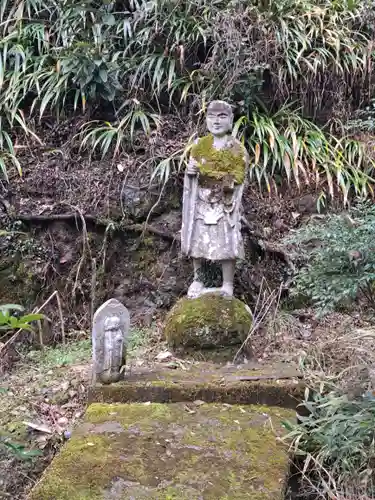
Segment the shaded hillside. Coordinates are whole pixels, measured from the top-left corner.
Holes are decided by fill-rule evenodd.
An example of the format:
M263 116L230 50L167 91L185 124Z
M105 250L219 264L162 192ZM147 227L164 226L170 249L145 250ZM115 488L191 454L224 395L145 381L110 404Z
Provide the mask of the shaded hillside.
M279 238L319 209L345 202L357 195L367 196L372 187L373 162L370 154L372 113L365 110L373 95L372 48L374 17L371 2L256 1L198 0L191 2L176 1L80 2L40 0L4 1L0 13L0 87L0 163L4 178L2 189L2 226L9 230L22 230L28 234L2 237L1 301L20 301L30 308L58 289L72 327L88 327L92 308L110 295L118 297L137 315L151 317L160 308L167 308L184 292L191 272L189 263L179 259L178 234L180 227L181 174L187 154L186 146L194 135L203 131L203 113L209 100L220 96L233 104L236 120L234 133L243 139L252 157L252 181L245 198L247 261L239 266L236 276L237 294L252 303L264 275L271 286L288 283L294 265L279 245Z

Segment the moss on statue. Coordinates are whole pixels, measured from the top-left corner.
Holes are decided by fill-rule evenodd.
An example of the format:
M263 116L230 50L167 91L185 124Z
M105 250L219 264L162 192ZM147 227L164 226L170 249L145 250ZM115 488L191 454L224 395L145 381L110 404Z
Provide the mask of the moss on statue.
M30 500L71 500L138 499L165 500L169 498L187 499L204 498L208 500L221 499L282 500L288 471L288 456L286 450L277 440L277 436L282 434L282 420L294 418L294 413L285 409L262 406L247 406L241 407L216 404L204 404L187 411L186 403L165 405L136 403L123 405L97 404L89 406L83 426L77 431L55 459L31 494Z
M173 347L189 347L201 349L226 346L242 343L247 337L252 324L252 316L244 303L234 297L230 298L214 294L207 294L195 299L184 298L177 302L166 318L164 333L169 344Z
M245 157L246 153L245 149L239 141L234 139L231 148L218 150L213 147L213 135L208 135L199 139L197 143L192 146L191 152L191 156L197 161L199 170L202 175L218 180L222 179L228 175L232 175L237 184L242 184L245 179L246 168Z

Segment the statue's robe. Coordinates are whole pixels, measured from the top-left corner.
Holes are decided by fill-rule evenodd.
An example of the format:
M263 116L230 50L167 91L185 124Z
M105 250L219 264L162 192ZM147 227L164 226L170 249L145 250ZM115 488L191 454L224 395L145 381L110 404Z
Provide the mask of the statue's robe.
M241 228L242 196L245 182L239 183L235 181L233 193L224 195L222 186L225 175L207 175L207 169L199 167L205 162L205 158L196 159L191 156L190 161L198 167L198 175L189 175L186 171L184 179L182 225L181 238L181 251L184 256L213 261L232 260L244 258L244 249ZM240 151L244 161L245 179L247 167L247 152L237 140L235 145L241 147Z

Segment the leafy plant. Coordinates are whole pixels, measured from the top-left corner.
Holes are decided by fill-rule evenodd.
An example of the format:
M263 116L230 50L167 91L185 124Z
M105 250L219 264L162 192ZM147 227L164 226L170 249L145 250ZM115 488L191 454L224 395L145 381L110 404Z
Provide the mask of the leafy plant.
M375 128L375 99L372 99L368 106L363 109L358 110L354 115L352 119L348 121L345 128L350 132L358 132L356 131L365 132L374 132Z
M161 114L181 113L185 124L187 114L201 113L212 98L225 98L235 106L255 161L253 172L260 185L268 187L280 177L299 183L317 179L331 195L336 194L335 185L341 190L345 202L351 193L365 196L371 193L372 162L363 154L360 143L336 139L301 117L308 116L313 120L320 112L329 117L347 101L347 96L361 89L363 94L371 95L371 52L369 48L373 35L371 20L371 5L358 0L332 1L286 0L261 2L229 0L195 0L191 2L164 0L131 0L124 6L114 2L98 2L91 0L79 4L61 0L23 0L16 3L3 0L0 10L0 114L4 117L0 125L0 167L5 175L10 166L21 171L13 141L18 132L31 134L26 117L52 114L58 118L73 112L87 111L89 116L79 136L83 148L98 150L103 154L119 154L123 148L131 148L137 133L149 135L151 130L160 126ZM157 175L163 182L179 161L176 154L159 166ZM112 116L102 121L100 116L102 110L111 110ZM298 112L282 106L295 101Z
M6 331L11 330L17 329L30 330L32 329L30 323L42 319L44 316L41 314L28 314L18 317L10 313L14 311L21 312L25 311L22 306L15 304L6 304L4 305L0 305L0 330Z
M299 415L299 425L284 423L290 433L283 439L290 443L291 449L297 456L301 456L305 459L304 468L305 473L309 468L314 478L314 471L319 471L320 479L320 486L324 488L322 494L339 489L344 485L361 485L363 490L372 497L375 492L373 488L373 474L372 463L374 454L375 400L373 396L364 395L361 399L350 400L347 395L334 392L329 392L325 394L308 392L302 405L308 412L308 416Z
M313 494L313 498L335 498L344 500L365 499L374 498L375 486L373 471L375 400L372 370L374 362L374 332L372 328L356 330L352 324L347 324L346 328L332 329L329 336L318 337L310 346L300 359L299 367L308 388L298 411L298 422L284 422L285 426L289 432L284 438L301 465L303 489Z
M81 148L88 149L92 151L101 150L102 158L111 150L114 156L118 155L128 142L134 141L136 128L140 126L144 134L149 136L153 127L158 128L160 124L160 119L158 115L142 108L141 103L137 100L130 100L125 102L119 112L124 108L125 114L118 122L114 123L104 122L105 123L92 122L86 123L83 127L81 133Z
M301 228L291 237L286 238L285 243L294 245L298 253L306 262L296 275L292 294L303 295L310 299L322 315L361 296L365 298L369 306L375 307L374 287L375 275L375 246L373 240L373 230L375 223L375 206L370 203L362 203L352 209L349 213L329 216L323 221L315 221Z
M23 445L19 443L14 442L8 439L1 437L0 440L0 444L11 452L17 459L22 460L30 460L35 457L43 454L42 450L32 449L34 450L29 450Z
M243 135L248 136L247 145L253 159L253 164L250 172L260 185L264 184L270 192L272 182L276 178L287 179L289 184L292 180L299 188L301 183L307 185L313 183L325 190L334 198L337 188L342 192L344 203L346 203L351 192L355 195L365 197L370 193L372 179L367 172L372 172L373 165L370 159L368 162L360 143L353 140L342 139L338 140L326 133L318 126L303 118L288 107L281 108L274 116L268 116L255 110L249 118L242 116L235 125L234 130L235 135L239 132Z

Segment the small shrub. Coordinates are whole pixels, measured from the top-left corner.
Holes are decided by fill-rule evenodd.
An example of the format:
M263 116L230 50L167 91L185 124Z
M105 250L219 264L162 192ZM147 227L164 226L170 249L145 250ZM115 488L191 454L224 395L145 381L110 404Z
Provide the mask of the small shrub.
M305 458L305 470L310 469L311 479L316 478L317 488L326 494L330 491L346 486L355 484L372 497L375 492L372 488L373 476L373 467L375 428L375 400L373 396L365 396L357 400L349 400L346 395L331 392L326 394L315 393L310 401L305 400L303 404L309 412L309 416L299 416L299 425L286 425L290 432L286 439L290 441L295 455Z
M303 258L306 263L296 274L292 291L292 295L305 296L318 308L321 314L333 311L336 307L346 305L360 296L365 298L369 306L375 308L374 284L375 278L375 247L374 238L375 216L375 206L369 203L363 203L354 208L348 214L331 215L324 221L314 221L299 229L293 236L286 239L284 243L296 245L299 256Z
M348 324L344 332L332 331L329 339L318 339L311 346L300 361L300 368L306 384L309 388L300 407L299 423L284 423L289 432L284 439L290 445L292 453L303 460L302 477L303 489L305 493L313 492L313 498L344 500L367 500L374 498L375 488L373 462L375 454L375 410L374 381L373 376L375 337L373 329L354 330Z

